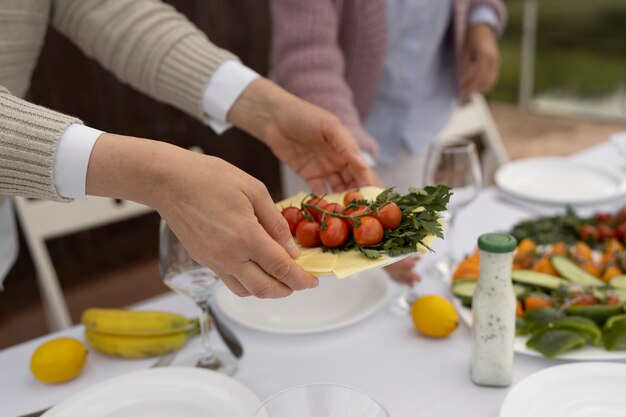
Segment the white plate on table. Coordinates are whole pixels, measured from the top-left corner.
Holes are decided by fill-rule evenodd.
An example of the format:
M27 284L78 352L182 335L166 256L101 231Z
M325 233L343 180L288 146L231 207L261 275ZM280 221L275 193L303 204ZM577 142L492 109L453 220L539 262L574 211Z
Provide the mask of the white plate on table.
M81 391L47 411L42 417L170 417L174 416L197 417L251 417L261 402L252 391L234 379L210 370L187 367L169 367L149 369L131 373L110 379Z
M626 194L626 182L619 175L601 167L577 162L564 158L543 157L539 158L530 158L512 162L500 167L495 174L495 182L501 190L516 197L535 202L553 204L590 204L613 200Z
M626 360L626 351L610 351L597 347L588 345L581 348L559 355L555 360L584 361L611 361ZM514 349L515 352L524 355L545 358L540 353L527 347L526 344L528 338L519 336L515 338ZM472 316L470 309L462 305L458 298L453 298L453 302L463 322L471 328Z
M623 417L626 413L626 365L622 364L589 362L554 366L543 370L529 376L513 387L505 399L500 410L499 417Z
M381 269L363 272L351 277L340 279L329 277L321 277L317 288L296 292L288 297L279 299L260 299L252 297L241 298L235 295L225 287L220 287L216 295L216 304L222 312L233 320L247 327L271 333L292 334L302 334L323 332L344 327L364 319L376 311L385 302L389 279Z

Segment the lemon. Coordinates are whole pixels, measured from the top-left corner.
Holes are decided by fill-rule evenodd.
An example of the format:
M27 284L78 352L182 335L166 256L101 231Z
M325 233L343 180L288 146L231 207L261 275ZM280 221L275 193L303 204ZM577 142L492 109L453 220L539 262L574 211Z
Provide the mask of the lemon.
M456 329L458 325L458 316L456 311L452 304L445 298L435 295L428 295L418 298L413 304L411 313L414 326L421 333L427 336L434 337L446 337Z
M51 384L63 382L71 379L79 375L85 363L87 357L88 351L80 341L72 338L57 338L44 343L37 348L31 357L30 368L35 378L42 382Z

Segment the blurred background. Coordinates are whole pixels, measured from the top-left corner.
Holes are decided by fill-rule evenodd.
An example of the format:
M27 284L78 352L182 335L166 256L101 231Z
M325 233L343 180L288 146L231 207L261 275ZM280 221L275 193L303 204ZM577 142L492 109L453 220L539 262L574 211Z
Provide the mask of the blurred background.
M492 114L510 159L541 155L567 155L603 141L613 133L626 130L626 2L622 0L508 0L509 24L500 44L502 66L498 85L487 98ZM28 100L80 117L89 125L106 126L110 131L168 141L184 147L199 146L207 153L226 159L264 182L275 199L282 197L278 162L262 144L234 128L219 137L197 121L170 107L155 102L123 85L56 32L50 29ZM158 276L157 264L158 234L158 214L147 215L48 241L47 245L74 321L78 320L86 307L122 307L168 291ZM234 52L249 66L266 75L270 28L267 0L167 0L205 31L213 42ZM0 295L0 349L48 333L36 281L32 259L21 235L20 257L5 283L5 290Z

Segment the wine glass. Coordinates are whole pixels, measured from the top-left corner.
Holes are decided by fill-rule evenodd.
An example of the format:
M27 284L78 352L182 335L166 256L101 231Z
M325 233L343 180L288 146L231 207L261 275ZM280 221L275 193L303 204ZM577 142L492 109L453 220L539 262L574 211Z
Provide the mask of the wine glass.
M435 265L435 269L442 277L449 277L455 261L454 250L454 221L459 210L476 198L482 186L482 173L475 145L472 141L462 138L456 138L430 144L425 163L424 180L426 184L440 184L447 185L452 188L452 194L444 218L447 230L445 234L446 248L442 257Z
M228 352L214 350L211 345L209 336L211 329L212 318L209 312L209 306L210 300L217 286L219 279L212 270L199 264L194 261L164 220L160 222L159 268L161 276L167 286L174 291L192 299L200 309L201 351L185 361L199 367L211 369L227 375L233 375L237 369L237 360Z
M262 403L252 417L385 417L390 417L388 411L379 403L368 395L356 389L347 386L332 384L309 384L286 389L272 396Z

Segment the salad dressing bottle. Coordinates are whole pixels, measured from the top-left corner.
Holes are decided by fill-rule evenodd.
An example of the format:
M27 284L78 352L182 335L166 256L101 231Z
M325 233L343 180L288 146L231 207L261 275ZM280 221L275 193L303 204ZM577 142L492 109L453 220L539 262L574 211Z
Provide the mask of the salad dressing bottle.
M480 273L478 283L472 299L472 345L470 373L472 381L479 385L502 387L510 385L512 378L516 314L516 301L511 279L513 252L518 244L513 236L503 233L490 233L481 235L478 240L478 246L480 250Z

